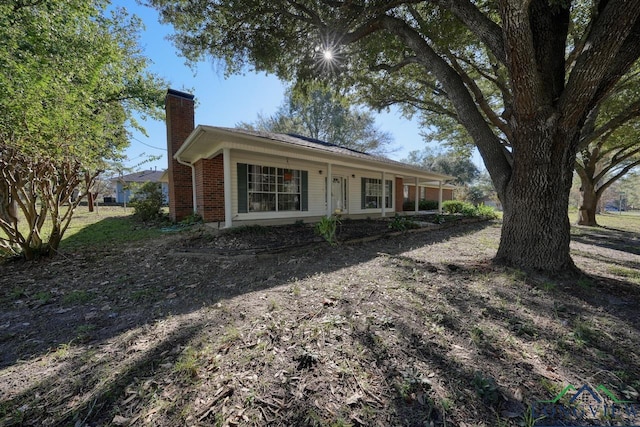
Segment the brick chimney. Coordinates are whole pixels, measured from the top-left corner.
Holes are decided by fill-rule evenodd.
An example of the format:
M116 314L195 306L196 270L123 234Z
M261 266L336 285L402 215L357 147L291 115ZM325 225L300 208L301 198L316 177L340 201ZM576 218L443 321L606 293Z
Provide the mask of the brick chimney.
M173 157L184 142L194 129L195 125L194 118L194 95L169 89L165 98L167 138L168 160L169 194L169 200L170 216L173 221L180 221L193 213L193 202L192 169L188 166L178 163Z

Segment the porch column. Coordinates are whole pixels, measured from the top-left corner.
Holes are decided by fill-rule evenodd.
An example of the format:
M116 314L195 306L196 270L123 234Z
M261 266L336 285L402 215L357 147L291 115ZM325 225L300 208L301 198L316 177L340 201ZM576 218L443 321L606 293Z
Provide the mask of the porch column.
M415 177L415 213L417 214L419 210L419 178L417 177Z
M439 183L439 187L438 206L438 210L441 215L442 213L442 208L443 190L443 183L442 181L438 181Z
M385 182L386 175L384 171L382 173L382 191L381 212L381 216L384 217L386 216L386 207L385 209L386 203L385 201L386 197L386 180Z
M231 183L232 179L231 172L231 157L229 148L223 148L223 163L224 197L225 228L232 228L232 194Z
M327 217L331 217L333 213L331 204L332 204L331 196L332 194L332 165L333 164L329 163L327 164L326 191L327 213Z

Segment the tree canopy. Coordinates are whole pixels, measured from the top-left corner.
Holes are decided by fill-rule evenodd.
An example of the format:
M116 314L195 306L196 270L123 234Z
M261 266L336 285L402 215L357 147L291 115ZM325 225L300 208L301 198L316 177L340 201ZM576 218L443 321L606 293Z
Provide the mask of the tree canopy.
M209 55L225 62L229 73L241 72L248 66L275 74L286 80L304 81L327 78L357 93L360 98L377 107L400 103L408 114L418 111L455 120L464 129L481 154L504 208L501 240L495 261L521 268L555 272L575 269L569 253L568 200L581 133L590 114L610 95L618 82L627 74L640 55L640 0L551 1L547 0L494 0L476 3L469 0L391 1L276 0L268 2L228 0L207 1L149 0L176 29L174 41L188 59L197 60Z
M407 158L402 161L416 165L432 171L457 177L456 183L460 185L469 185L480 176L480 172L476 165L471 160L469 156L462 153L449 150L445 152L437 152L434 150L427 148L421 151L417 150L410 152Z
M297 91L292 88L287 89L283 103L274 115L267 117L259 115L257 120L252 123L240 122L237 127L248 129L290 134L297 134L325 141L345 147L372 154L382 154L387 152L392 139L390 134L381 130L376 127L374 117L370 112L354 107L347 97L319 85L316 85L303 91Z
M117 160L128 143L127 126L137 127L133 112L162 117L162 101L166 82L146 71L147 60L137 43L137 34L141 28L140 19L127 15L124 10L107 11L108 2L102 0L36 1L11 0L0 5L0 144L0 228L6 236L0 235L0 249L11 252L22 251L28 258L34 254L55 251L70 219L78 199L71 202L73 193L82 185L87 189L108 160ZM48 236L43 228L46 222L50 225Z

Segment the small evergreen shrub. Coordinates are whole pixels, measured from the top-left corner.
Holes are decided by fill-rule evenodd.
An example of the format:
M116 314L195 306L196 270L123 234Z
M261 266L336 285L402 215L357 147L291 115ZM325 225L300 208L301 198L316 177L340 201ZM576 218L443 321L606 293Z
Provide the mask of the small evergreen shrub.
M474 216L476 216L487 219L494 219L498 217L497 213L493 207L482 204L481 204L476 207L475 211L476 211Z
M428 210L434 210L438 209L438 201L431 200L421 199L418 204L418 209L423 211ZM415 211L415 201L411 200L403 202L403 211Z
M409 229L419 228L418 224L410 219L404 216L395 215L393 219L389 223L388 228L398 231L405 231Z
M457 200L448 200L443 202L442 207L444 212L451 214L455 214L462 213L466 206L468 210L468 206L474 207L470 203Z
M164 202L164 196L161 187L159 183L147 182L136 193L134 199L130 200L130 205L134 208L134 212L133 216L137 219L144 222L159 219L162 215L162 209Z
M419 209L422 210L434 210L438 209L438 202L439 201L423 199L419 201Z
M474 205L468 202L464 202L460 213L464 216L471 217L476 216L477 209Z

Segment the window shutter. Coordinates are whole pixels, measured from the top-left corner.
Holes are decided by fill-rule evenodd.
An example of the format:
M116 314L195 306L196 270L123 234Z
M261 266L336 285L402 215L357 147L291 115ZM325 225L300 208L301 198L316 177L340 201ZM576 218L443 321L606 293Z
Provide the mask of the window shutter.
M301 210L304 211L308 211L308 171L301 171Z
M248 213L248 183L247 185L248 174L247 170L248 170L247 164L237 163L238 183L238 213Z
M393 181L389 180L386 181L387 187L386 195L389 203L386 207L387 208L392 208L393 206Z
M365 209L366 207L365 199L366 191L366 178L362 177L364 178L361 178L361 209Z

